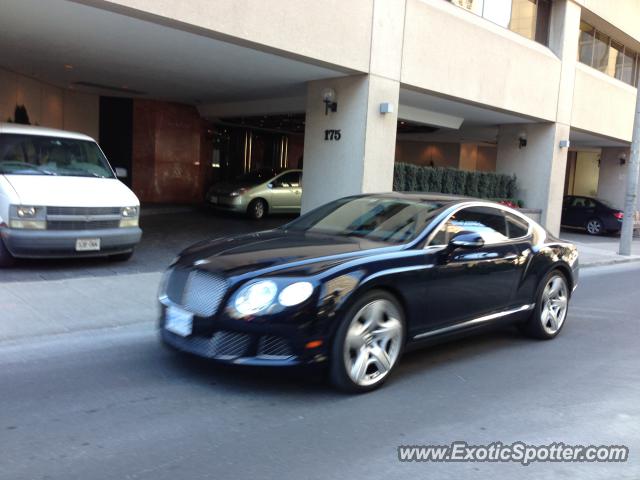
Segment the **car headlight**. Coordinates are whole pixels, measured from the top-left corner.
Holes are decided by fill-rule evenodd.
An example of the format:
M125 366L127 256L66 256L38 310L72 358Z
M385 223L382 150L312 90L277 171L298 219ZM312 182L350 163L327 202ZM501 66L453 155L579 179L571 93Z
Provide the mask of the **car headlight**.
M272 305L278 290L276 283L270 280L262 280L242 287L235 297L234 307L241 315L252 315L260 312Z
M246 193L247 189L245 188L241 188L236 190L235 190L230 193L229 196L234 197L236 197Z
M297 282L289 285L282 290L278 297L278 302L284 306L293 306L301 303L308 299L313 292L314 287L311 283L302 281L303 282Z
M139 223L139 208L136 206L129 207L123 207L121 211L122 217L120 221L120 228L127 227L137 227Z

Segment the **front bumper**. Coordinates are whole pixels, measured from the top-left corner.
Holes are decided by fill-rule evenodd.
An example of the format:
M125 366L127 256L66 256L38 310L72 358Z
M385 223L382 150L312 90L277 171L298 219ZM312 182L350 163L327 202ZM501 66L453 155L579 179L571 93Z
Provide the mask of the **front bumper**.
M209 195L207 199L208 204L215 208L223 210L231 211L235 212L242 213L246 212L248 206L248 202L246 197L242 195L238 196L213 195Z
M165 299L160 302L161 309L159 325L162 342L177 350L225 364L277 367L289 367L318 364L325 361L327 357L322 349L305 350L306 338L301 338L298 331L290 326L258 324L238 320L228 321L214 321L194 315L192 334L185 336L181 336L166 329L165 325L167 308L173 303Z
M58 258L82 256L103 256L129 252L140 242L142 231L138 226L129 228L122 228L87 230L25 230L5 228L0 229L0 235L6 247L13 256L21 258ZM100 251L79 252L75 250L77 239L93 239L100 238Z

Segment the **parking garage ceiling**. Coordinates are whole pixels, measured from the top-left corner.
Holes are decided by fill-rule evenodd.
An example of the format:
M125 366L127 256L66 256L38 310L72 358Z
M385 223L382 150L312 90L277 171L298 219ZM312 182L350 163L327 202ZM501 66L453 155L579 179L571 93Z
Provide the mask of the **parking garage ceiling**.
M304 95L306 81L341 76L342 72L149 22L66 0L2 0L0 19L0 44L2 48L0 67L62 87L103 94L164 99L194 104Z

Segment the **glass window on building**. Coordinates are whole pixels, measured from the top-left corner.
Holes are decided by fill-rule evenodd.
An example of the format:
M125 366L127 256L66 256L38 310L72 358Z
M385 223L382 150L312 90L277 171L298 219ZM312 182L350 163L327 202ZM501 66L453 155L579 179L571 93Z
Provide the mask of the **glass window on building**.
M635 86L638 78L640 57L636 52L628 48L622 43L617 41L585 22L581 20L578 53L578 60L582 63L590 66L610 76Z
M578 58L580 62L590 65L592 64L593 56L593 49L595 33L595 29L590 25L584 22L580 22L579 50Z
M629 84L633 84L636 76L636 68L638 56L636 52L632 51L631 49L625 48L623 55L622 54L623 60L622 68L621 70L619 79Z
M609 59L609 42L610 40L608 36L598 31L597 30L594 41L593 56L593 61L592 66L598 70L605 73L607 72L607 70Z
M551 5L550 0L448 0L452 3L503 27L548 46L548 34L550 21Z

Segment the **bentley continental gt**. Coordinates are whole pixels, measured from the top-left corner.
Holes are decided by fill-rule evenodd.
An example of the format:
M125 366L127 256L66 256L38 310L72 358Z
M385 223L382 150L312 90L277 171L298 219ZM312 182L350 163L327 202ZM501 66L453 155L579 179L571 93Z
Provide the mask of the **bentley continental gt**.
M516 323L525 334L538 339L551 339L558 335L566 321L570 297L578 282L578 253L575 246L554 237L537 223L510 207L487 201L439 195L391 193L353 196L333 201L273 230L205 241L184 250L166 270L160 290L160 329L162 341L174 349L229 364L283 367L324 364L335 387L354 393L377 389L396 367L404 351L502 323Z

